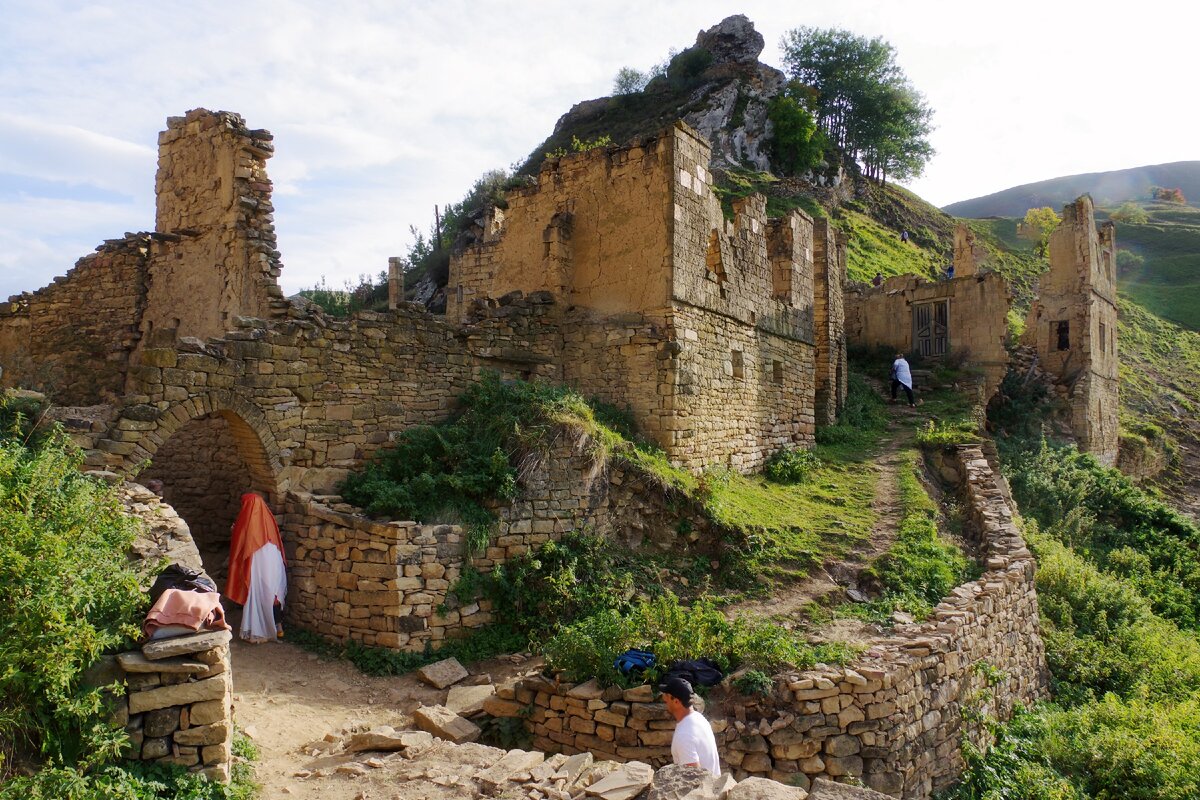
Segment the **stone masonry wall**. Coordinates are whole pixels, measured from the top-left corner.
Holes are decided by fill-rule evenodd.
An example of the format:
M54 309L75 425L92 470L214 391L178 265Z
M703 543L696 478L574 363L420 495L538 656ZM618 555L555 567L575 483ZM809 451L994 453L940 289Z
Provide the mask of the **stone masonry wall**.
M116 702L115 721L125 727L131 741L127 758L181 765L215 780L229 781L233 732L231 692L232 688L229 649L230 631L218 631L149 642L140 650L117 655L118 678L127 688L127 694Z
M671 321L680 352L674 358L669 412L666 449L673 462L697 470L713 462L724 463L743 473L760 467L770 453L787 446L811 446L814 432L813 347L809 344L742 325L731 319L682 305L672 312Z
M1066 389L1071 411L1073 432L1080 448L1094 454L1104 465L1115 466L1119 445L1119 395L1115 253L1115 228L1110 221L1097 230L1091 198L1085 195L1063 209L1063 221L1051 236L1049 244L1050 269L1040 280L1039 293L1026 322L1026 342L1036 347L1040 368L1054 376L1059 385Z
M906 353L914 351L914 306L920 303L949 300L948 352L967 351L966 363L984 371L986 396L990 397L998 387L1007 370L1008 355L1005 343L1007 332L1007 316L1011 303L1006 281L995 272L931 282L911 275L890 277L879 288L859 284L848 287L845 298L846 335L849 345L867 347L884 347Z
M586 451L587 441L563 434L538 463L527 462L520 498L509 506L496 507L499 520L486 550L471 557L466 556L463 530L459 526L373 521L335 499L290 493L279 521L288 553L289 577L288 619L329 638L358 640L368 645L418 651L492 620L489 604L446 596L467 565L484 572L569 531L586 530L618 540L631 547L646 546L669 549L703 541L709 525L700 510L686 503L669 503L661 494L648 492L641 475L615 464L599 464ZM677 542L675 532L686 518L689 534Z
M145 234L131 234L128 238L107 241L94 253L80 259L72 270L36 292L14 296L0 306L0 387L20 386L46 392L57 403L64 405L85 405L114 398L123 392L130 353L139 339L138 328L145 301L145 279L148 255L153 247L162 246Z
M846 317L844 297L846 282L846 244L829 219L821 219L814 224L814 281L815 409L816 425L828 425L836 423L838 414L844 405L848 389L848 369L846 347Z
M757 774L806 786L818 777L859 777L867 786L896 797L925 799L949 786L962 771L961 736L979 744L986 733L963 717L968 707L1006 720L1017 706L1026 706L1046 696L1047 683L1034 582L1035 564L1015 525L1001 486L979 447L963 447L938 467L943 476L958 477L985 571L978 580L958 587L936 607L928 622L898 626L892 634L870 642L867 652L849 665L776 675L772 697L754 701L721 686L709 693L706 710L718 739L722 760L738 778ZM495 716L518 716L532 709L528 722L538 748L569 753L591 751L599 757L661 764L669 762L673 723L650 687L600 689L594 681L574 687L537 677L502 692L487 708ZM994 687L989 687L981 663L1004 671Z

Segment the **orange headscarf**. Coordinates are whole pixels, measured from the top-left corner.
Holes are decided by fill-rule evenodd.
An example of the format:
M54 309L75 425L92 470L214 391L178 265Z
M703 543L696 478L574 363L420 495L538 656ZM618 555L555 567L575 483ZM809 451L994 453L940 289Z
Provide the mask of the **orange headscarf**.
M284 550L277 524L265 501L258 494L248 493L242 496L242 505L233 529L230 550L229 571L226 586L225 595L235 602L245 605L248 597L251 561L254 554L266 544L273 543L278 547L282 556Z

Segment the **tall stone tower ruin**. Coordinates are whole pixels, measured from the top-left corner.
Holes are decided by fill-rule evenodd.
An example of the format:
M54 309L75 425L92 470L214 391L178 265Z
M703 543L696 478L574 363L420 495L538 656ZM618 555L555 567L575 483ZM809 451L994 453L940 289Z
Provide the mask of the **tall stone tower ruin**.
M1118 450L1118 371L1114 225L1110 222L1096 229L1092 199L1086 195L1063 208L1062 221L1049 240L1050 269L1041 279L1039 295L1030 312L1026 334L1036 349L1041 367L1056 378L1070 405L1072 430L1080 448L1094 454L1104 465L1115 466Z
M271 134L264 130L248 130L239 114L196 109L181 117L168 118L168 128L159 135L159 163L156 178L156 246L151 249L146 303L142 321L142 336L170 328L176 335L203 338L223 334L234 315L268 318L287 304L276 281L281 269L275 236L270 182L264 165L274 150Z

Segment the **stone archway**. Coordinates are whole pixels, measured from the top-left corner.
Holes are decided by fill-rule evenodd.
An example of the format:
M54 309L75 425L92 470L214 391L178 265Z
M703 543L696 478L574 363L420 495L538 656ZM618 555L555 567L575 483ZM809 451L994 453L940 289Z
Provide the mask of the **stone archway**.
M116 434L126 443L133 438L134 446L124 459L127 471L150 462L136 477L143 485L160 480L162 496L188 524L206 570L222 586L226 574L230 529L239 509L241 494L251 490L262 492L277 510L281 499L279 448L263 414L258 408L233 392L216 391L193 397L164 410L146 406L127 408L116 422Z

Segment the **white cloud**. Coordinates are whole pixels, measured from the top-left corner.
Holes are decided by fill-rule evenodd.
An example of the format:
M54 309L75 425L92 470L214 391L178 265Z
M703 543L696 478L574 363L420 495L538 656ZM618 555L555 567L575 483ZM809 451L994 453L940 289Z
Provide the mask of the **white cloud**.
M326 276L378 270L407 244L409 223L427 228L433 205L459 199L482 171L524 159L573 103L607 93L619 66L648 67L732 11L715 0L573 5L548 0L326 3L314 0L180 4L145 0L80 5L69 0L4 0L0 37L0 173L47 183L43 189L0 176L0 198L24 197L25 214L15 221L7 198L0 207L0 294L44 284L103 238L151 226L155 139L166 118L199 106L239 111L250 125L274 131L278 153L268 166L277 186L277 221L288 292ZM794 4L747 0L740 6L767 40L763 60L778 64L778 38L795 25L837 26L885 38L898 48L901 64L936 109L934 143L940 153L913 188L938 205L1054 175L1198 157L1183 134L1197 122L1179 76L1190 74L1191 30L1157 6L1115 7L1098 14L1094 3L1011 2L982 7L925 0Z

